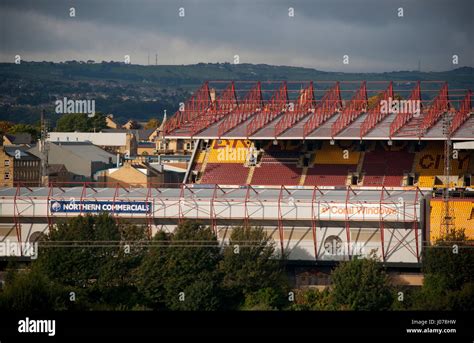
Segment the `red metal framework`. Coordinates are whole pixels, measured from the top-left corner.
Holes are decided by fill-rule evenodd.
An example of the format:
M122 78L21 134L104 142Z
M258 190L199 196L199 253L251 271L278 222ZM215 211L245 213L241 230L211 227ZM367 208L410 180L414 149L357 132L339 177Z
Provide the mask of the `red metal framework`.
M414 251L407 241L406 237L398 238L395 233L400 231L394 230L391 237L394 241L398 241L391 250L389 249L385 252L385 256L388 256L400 246L402 245L408 250L416 257L418 262L420 261L419 244L418 227L418 223L417 212L416 207L419 201L419 194L423 195L422 191L417 187L416 188L415 198L413 202L413 216L411 225L415 235L415 241L416 247ZM406 205L403 201L403 205L404 223L406 218Z
M319 259L318 258L317 237L316 232L318 220L315 218L319 217L319 213L317 216L316 212L316 208L315 205L317 201L317 197L316 195L318 191L321 195L325 195L324 194L318 187L319 186L315 186L313 190L312 197L311 207L311 211L312 219L311 217L313 242L314 246L315 260Z
M178 128L180 128L185 124L198 117L204 113L208 109L211 104L211 100L210 96L209 85L207 80L196 92L193 96L184 103L184 107L182 110L178 110L170 119L165 122L163 130L166 135Z
M414 111L409 112L401 111L397 115L393 121L390 125L390 138L397 132L415 115ZM417 101L420 105L420 111L421 109L421 90L420 81L418 81L415 87L412 91L409 97L408 101L413 102Z
M276 125L275 128L275 137L281 134L285 131L290 128L299 121L314 110L315 106L315 101L314 92L313 81L311 81L307 88L302 89L295 104L292 105L286 113L284 113L282 117Z
M352 259L352 251L351 240L350 227L349 208L348 208L350 197L350 192L352 192L356 197L357 193L351 188L353 187L349 186L347 188L345 203L345 226L346 234L347 248L347 252L349 259Z
M380 194L379 212L380 232L381 244L382 256L384 263L386 259L385 252L384 229L385 228L383 214L382 208L383 209L384 198L384 194L387 193L387 195L391 195L390 194L385 187L386 186L382 186L381 195Z
M251 190L256 194L258 195L259 194L257 190L253 187L250 185L245 186L247 187L246 194L244 202L244 215L245 213L244 223L245 227L249 227L249 221L250 215L248 212L248 203L250 196L250 190Z
M412 225L413 229L415 230L416 244L416 253L417 261L420 262L419 244L418 231L418 224L416 208L418 201L420 192L423 197L423 193L417 186L417 189L414 204L414 219Z
M182 206L183 201L186 199L185 194L185 189L189 190L193 195L195 194L194 190L188 186L189 185L183 183L180 187L180 194L178 204L178 223L181 224L184 222L184 214Z
M389 101L394 99L393 82L391 81L387 89L377 97L377 102L373 108L369 109L367 116L361 126L360 131L360 138L364 137L370 131L392 111L386 105L386 111L382 111L383 106L382 105L382 101L385 101L388 105Z
M273 95L271 99L266 104L263 110L255 115L251 122L247 126L247 136L250 136L254 133L259 130L267 124L274 119L280 114L287 111L288 97L287 83L284 80L282 84L279 88Z
M216 184L214 187L214 189L210 204L210 210L211 228L217 237L218 232L217 231L217 217L215 209L215 200L217 196L217 192L218 190L222 192L224 194L226 194L226 191L218 185Z
M449 131L450 135L453 135L460 126L469 118L471 111L471 102L472 94L471 90L468 90L465 96L461 102L459 109L456 113L452 121Z
M281 252L281 256L283 257L284 251L284 235L283 220L283 216L281 207L281 203L283 195L284 190L287 194L291 195L291 193L286 187L282 185L280 189L278 200L278 227L280 243Z
M116 183L113 199L113 207L112 216L114 219L117 225L119 225L119 217L116 211L116 207L117 197L121 196L120 195L120 188L123 188L128 194L129 192L129 190L122 186L118 183ZM82 203L82 198L81 201Z
M334 115L342 108L342 104L340 88L339 82L337 82L332 88L327 91L321 100L316 106L315 110L308 120L304 125L303 132L303 138L304 138Z
M233 111L238 105L237 97L236 96L235 83L232 81L226 88L222 93L212 104L211 108L200 117L193 121L191 129L191 135L194 135L210 126L212 124L220 120Z
M220 137L241 123L248 119L248 118L261 110L263 106L263 100L261 88L261 83L257 82L254 88L249 91L244 98L232 112L228 114L218 127L218 136Z
M13 202L14 208L14 225L18 243L22 242L21 224L21 220L20 218L21 214L19 210L17 200L19 199L17 198L21 196L21 187L19 183L16 188L15 194L14 197L14 204ZM22 248L20 243L20 253L22 256Z
M363 113L367 110L368 103L367 94L366 81L363 81L360 88L345 107L340 115L334 123L331 128L331 133L332 137L334 137L349 125Z
M156 187L154 187L150 184L148 184L146 197L145 199L145 203L147 204L152 201L152 206L148 212L146 214L148 237L151 238L152 236L152 227L154 223L154 217L155 201L156 197L153 196L152 191L153 187L160 195L162 193L161 190Z
M420 136L427 132L438 120L443 114L449 110L449 106L448 85L446 81L442 87L439 92L439 93L433 101L427 111L421 123L420 132Z

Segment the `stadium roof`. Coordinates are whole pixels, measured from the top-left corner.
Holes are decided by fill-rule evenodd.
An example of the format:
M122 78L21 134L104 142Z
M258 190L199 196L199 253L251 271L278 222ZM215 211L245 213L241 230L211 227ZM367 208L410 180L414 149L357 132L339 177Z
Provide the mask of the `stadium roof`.
M462 89L449 89L448 83L441 81L293 81L208 81L202 85L172 118L165 123L164 138L203 139L300 139L391 140L444 140L448 131L453 140L472 140L474 136L474 119L471 99L472 91Z

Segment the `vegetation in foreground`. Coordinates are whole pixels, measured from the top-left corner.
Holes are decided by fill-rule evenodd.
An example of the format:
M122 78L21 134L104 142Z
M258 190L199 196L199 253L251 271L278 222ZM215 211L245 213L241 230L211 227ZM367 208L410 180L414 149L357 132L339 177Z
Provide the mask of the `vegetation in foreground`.
M463 233L454 233L439 241L435 248L425 249L424 261L425 283L421 288L407 288L390 286L388 275L375 259L354 259L340 264L331 274L332 286L322 291L314 289L291 290L283 260L271 258L275 255L275 245L262 228L234 228L227 244L220 246L212 229L196 222L183 222L174 233L159 232L150 240L144 227L127 224L118 225L107 213L97 216L81 216L60 224L40 241L38 259L32 262L28 270L19 270L13 264L9 267L4 286L0 293L0 309L5 310L197 310L205 311L226 310L474 310L474 251L467 243ZM453 240L460 249L456 255L452 249Z

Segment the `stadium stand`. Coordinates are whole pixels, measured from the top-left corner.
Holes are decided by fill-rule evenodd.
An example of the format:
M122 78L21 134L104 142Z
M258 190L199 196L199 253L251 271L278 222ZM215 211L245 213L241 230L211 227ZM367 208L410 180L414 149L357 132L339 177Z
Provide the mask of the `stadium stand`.
M361 153L355 150L355 144L352 143L343 145L338 144L332 145L328 142L323 142L323 143L320 149L316 151L312 166L308 168L304 185L329 186L345 186L350 172L356 172Z
M355 172L357 167L356 165L348 165L342 164L336 165L322 164L314 165L314 167L308 169L304 185L317 186L345 186L349 171L350 172Z
M453 217L453 224L455 229L458 230L463 229L468 239L474 239L474 200L469 199L450 200L450 209L452 209ZM442 199L431 199L430 204L431 209L430 214L430 238L431 242L435 242L442 234L441 230L443 210L443 203Z
M366 152L362 169L364 174L363 181L363 186L377 186L398 187L402 186L404 174L411 172L414 158L414 154L410 153L406 150L393 151L384 149L378 143L373 151Z
M429 142L424 144L422 148L415 156L415 172L418 176L418 186L423 188L424 187L430 188L442 186L444 180L437 179L437 176L442 176L444 173L444 151L443 142ZM469 153L463 152L459 152L457 159L453 159L451 165L451 175L454 176L450 183L450 186L455 186L458 177L468 172L469 164Z
M255 185L298 185L302 174L302 168L297 165L300 157L300 152L294 147L283 146L279 145L275 146L270 145L263 153L260 164L256 167L252 178L251 183Z
M226 185L237 184L245 184L250 169L244 165L246 161L248 150L250 146L250 142L243 140L213 140L209 149L208 153L207 162L206 157L202 157L203 153L200 153L198 157L198 163L202 159L201 163L205 165L205 169L198 183L207 184L222 184Z

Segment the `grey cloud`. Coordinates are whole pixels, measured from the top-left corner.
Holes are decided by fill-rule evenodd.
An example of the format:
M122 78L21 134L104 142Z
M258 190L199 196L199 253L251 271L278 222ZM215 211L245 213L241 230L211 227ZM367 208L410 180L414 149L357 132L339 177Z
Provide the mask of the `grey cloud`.
M4 0L0 5L2 60L11 61L11 55L21 50L27 59L54 60L91 58L97 60L120 60L124 54L130 53L135 63L147 64L147 52L153 56L157 50L162 64L231 61L235 53L241 57L241 62L298 65L319 69L347 71L385 71L416 68L419 59L428 70L452 70L451 56L458 53L461 65L473 65L473 18L474 2L467 0L421 0L417 1L393 0L382 1L368 0L275 1L263 0L254 2L250 0L232 1L128 1L114 0L97 1L85 0L71 2L59 1L16 1ZM77 18L68 18L68 9L74 2ZM178 10L181 6L185 8L186 18L178 18ZM350 65L342 65L343 54L350 55ZM404 18L398 18L396 12L398 7L404 7ZM295 18L288 18L288 10L290 6L295 8Z

